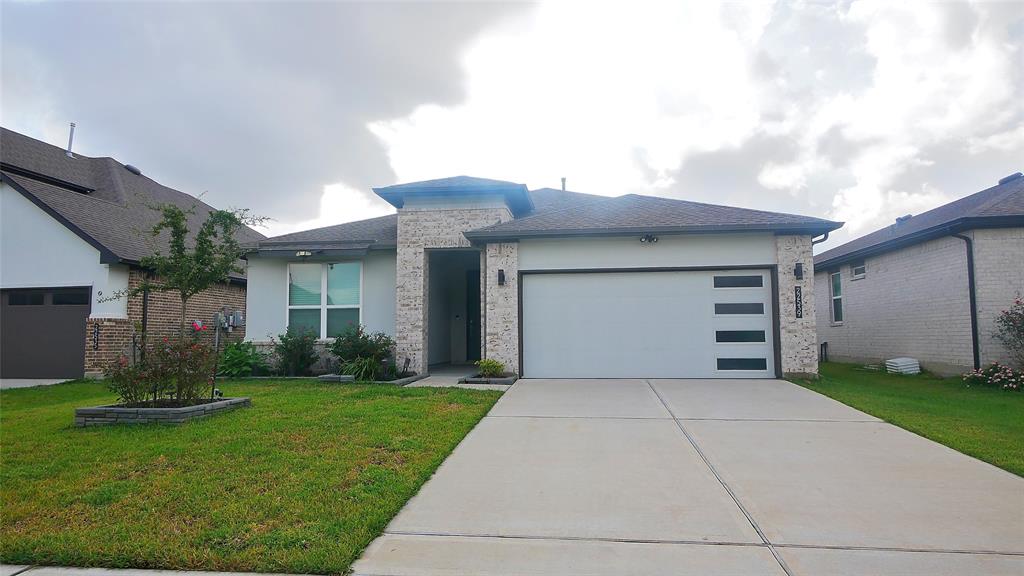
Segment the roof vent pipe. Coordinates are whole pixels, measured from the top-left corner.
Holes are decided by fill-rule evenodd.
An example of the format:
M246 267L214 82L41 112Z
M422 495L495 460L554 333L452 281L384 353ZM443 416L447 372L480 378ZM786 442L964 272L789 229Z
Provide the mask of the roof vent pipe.
M912 218L912 214L908 214L900 217L897 217L895 221L896 225L899 225L904 223Z
M561 190L564 191L566 190L566 177L561 177Z
M72 147L75 128L76 125L75 122L70 122L70 130L68 144L66 152L66 156L70 158L74 158L72 151Z

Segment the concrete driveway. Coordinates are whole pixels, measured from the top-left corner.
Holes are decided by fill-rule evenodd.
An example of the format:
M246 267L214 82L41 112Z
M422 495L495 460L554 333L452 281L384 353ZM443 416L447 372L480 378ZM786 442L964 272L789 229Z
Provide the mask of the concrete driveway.
M820 395L784 381L722 380L521 380L512 387L355 564L355 574L380 576L478 574L583 575L627 574L716 575L756 574L787 576L1024 574L1024 479L927 440Z

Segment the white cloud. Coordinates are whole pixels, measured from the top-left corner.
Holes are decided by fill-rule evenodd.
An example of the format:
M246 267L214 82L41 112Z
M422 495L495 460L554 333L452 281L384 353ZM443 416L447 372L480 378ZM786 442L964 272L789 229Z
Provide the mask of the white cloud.
M322 227L381 216L395 212L394 208L371 192L359 190L341 183L337 183L324 186L317 218L293 222L269 221L258 230L268 236L275 236L292 232Z

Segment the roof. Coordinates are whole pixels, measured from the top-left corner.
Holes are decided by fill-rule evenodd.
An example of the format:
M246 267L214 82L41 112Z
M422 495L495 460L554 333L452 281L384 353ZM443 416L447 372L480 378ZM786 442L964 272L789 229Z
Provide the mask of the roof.
M581 203L554 210L546 211L519 219L464 233L466 237L478 241L494 241L532 237L607 235L630 233L681 233L770 231L780 233L820 234L839 228L841 223L811 217L708 204L675 199L630 194L622 196Z
M490 179L466 176L457 176L446 178L401 184L384 187L372 188L376 194L397 208L403 208L406 197L413 196L469 196L492 195L502 196L513 215L517 217L532 211L534 207L527 187L523 184Z
M1024 226L1024 177L1010 177L1002 179L1000 184L896 223L816 255L814 260L815 268L824 268L933 239L973 228L1012 227Z
M135 264L153 252L152 238L146 234L160 219L160 214L149 207L156 204L172 204L187 209L195 207L195 214L190 217L189 230L196 230L214 208L190 195L162 185L145 176L133 173L118 161L107 157L94 158L76 154L70 159L63 149L0 127L0 178L98 250L104 263L122 263ZM247 227L238 232L238 242L252 242L262 239L263 235Z

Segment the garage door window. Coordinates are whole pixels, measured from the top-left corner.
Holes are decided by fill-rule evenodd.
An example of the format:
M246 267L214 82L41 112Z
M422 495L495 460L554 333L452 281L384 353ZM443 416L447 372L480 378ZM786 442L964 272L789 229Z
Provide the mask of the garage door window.
M720 330L716 332L716 342L721 343L762 343L766 342L766 334L764 330Z
M763 277L760 275L746 275L742 276L714 276L713 282L715 288L758 288L763 287Z
M764 315L764 303L715 303L715 315Z
M359 323L361 318L361 262L344 262L327 264L313 263L293 263L289 265L288 308L288 328L310 330L322 339L337 337L350 325Z
M90 294L88 289L78 289L76 290L63 290L55 291L52 296L52 303L59 306L68 305L80 306L85 305L89 305L89 298Z
M44 293L39 291L13 291L8 294L8 305L15 306L40 306L44 304Z
M767 362L766 358L717 358L717 369L721 371L760 371L767 370Z

